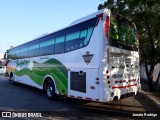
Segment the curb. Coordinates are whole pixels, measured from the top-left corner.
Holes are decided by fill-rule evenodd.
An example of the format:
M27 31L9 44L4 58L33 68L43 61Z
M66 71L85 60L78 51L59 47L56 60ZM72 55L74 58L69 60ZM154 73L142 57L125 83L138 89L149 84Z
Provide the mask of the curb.
M142 96L152 103L159 109L160 109L160 99L159 101L155 98L149 94L147 94L143 91L140 92L141 96Z

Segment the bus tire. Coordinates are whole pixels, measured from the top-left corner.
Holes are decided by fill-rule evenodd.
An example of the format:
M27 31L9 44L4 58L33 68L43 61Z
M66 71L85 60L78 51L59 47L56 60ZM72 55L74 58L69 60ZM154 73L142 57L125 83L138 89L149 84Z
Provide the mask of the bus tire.
M55 86L52 80L48 80L50 81L46 82L46 83L45 87L46 85L45 91L46 95L49 100L58 100L58 96L55 92Z

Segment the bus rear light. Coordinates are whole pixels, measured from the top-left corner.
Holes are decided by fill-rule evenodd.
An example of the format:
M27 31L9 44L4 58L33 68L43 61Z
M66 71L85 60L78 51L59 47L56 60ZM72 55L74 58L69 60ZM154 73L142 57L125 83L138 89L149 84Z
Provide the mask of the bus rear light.
M106 74L110 73L109 72L109 70L106 70Z
M108 84L110 84L110 81L108 81Z
M96 80L99 80L99 78L96 78Z
M70 95L70 98L76 98L72 95Z
M99 84L98 80L97 82L94 83Z
M81 96L77 96L78 99L82 99L82 97Z
M118 82L119 81L115 81L116 85Z
M134 82L135 80L136 79L132 80L129 80L129 82Z
M92 100L92 98L87 98L86 96L86 100Z
M106 37L109 38L109 17L106 17L105 25L105 29L104 27Z
M119 83L122 83L124 81L120 80Z
M126 81L127 80L123 80L124 84Z
M112 92L110 96L113 97L114 96L114 92Z

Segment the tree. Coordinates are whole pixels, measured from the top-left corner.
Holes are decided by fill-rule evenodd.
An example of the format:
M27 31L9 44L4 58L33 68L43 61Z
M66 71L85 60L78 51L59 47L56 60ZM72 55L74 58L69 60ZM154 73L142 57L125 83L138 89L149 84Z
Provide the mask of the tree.
M101 4L99 4L98 9L99 10L103 9L103 5Z
M141 62L145 64L147 79L148 77L148 83L149 89L150 91L154 90L155 87L153 81L153 76L154 66L158 63L160 62L160 1L154 0L113 0L109 0L103 4L102 7L102 8L106 7L111 9L111 11L115 13L120 14L125 17L135 22L139 35L140 48ZM146 67L150 64L150 68Z

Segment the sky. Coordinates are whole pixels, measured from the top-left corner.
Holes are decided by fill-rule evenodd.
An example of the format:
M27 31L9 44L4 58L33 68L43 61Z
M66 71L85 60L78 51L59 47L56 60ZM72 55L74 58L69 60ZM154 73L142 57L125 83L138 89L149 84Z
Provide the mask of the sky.
M16 46L31 40L44 34L53 32L67 26L72 22L80 18L95 12L97 11L97 6L101 3L103 3L103 0L0 0L0 54L3 53L12 46Z

